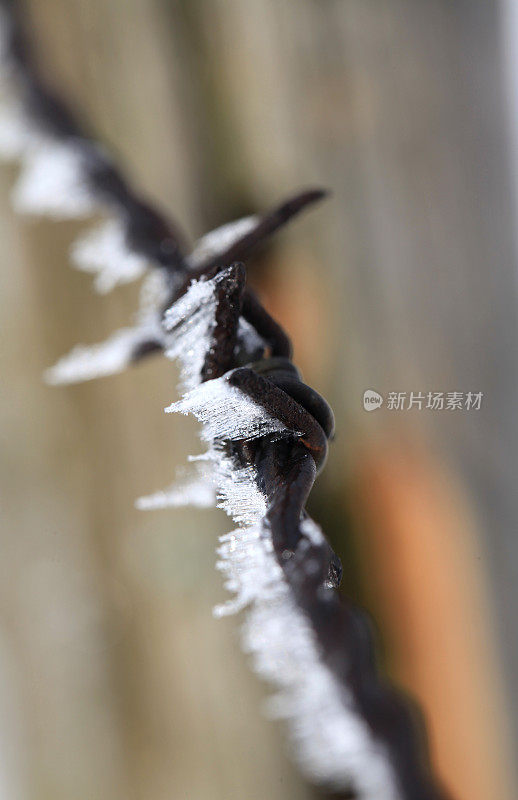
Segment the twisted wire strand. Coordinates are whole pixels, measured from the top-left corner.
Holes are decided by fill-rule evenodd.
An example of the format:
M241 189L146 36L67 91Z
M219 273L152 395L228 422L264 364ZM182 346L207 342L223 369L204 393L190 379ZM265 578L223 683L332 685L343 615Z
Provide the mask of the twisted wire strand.
M333 426L333 415L323 398L303 384L291 361L291 342L280 325L272 319L246 284L246 273L239 261L301 210L326 195L320 190L304 191L252 223L240 237L202 259L194 268L188 258L186 240L176 225L135 191L113 159L89 136L65 103L43 82L26 40L16 0L0 0L4 41L4 61L15 78L18 95L30 123L55 141L71 145L79 155L83 179L99 204L106 205L122 220L127 250L142 256L167 278L166 308L173 307L162 318L165 335L143 341L132 351L132 361L156 350L166 350L174 303L186 301L195 283L213 288L214 318L197 383L223 387L225 392L237 392L265 413L269 425L248 436L217 433L212 437L213 454L228 465L231 483L237 484L244 474L252 476L252 483L264 501L264 513L255 517L257 533L246 533L264 549L265 558L273 557L298 619L288 614L281 636L290 642L291 627L297 628L299 616L322 668L330 673L335 691L332 714L352 709L373 743L379 767L376 780L370 780L370 753L362 754L360 736L356 758L344 766L331 763L326 773L321 757L311 775L314 779L369 800L445 800L448 796L431 774L422 722L413 704L380 676L376 664L371 624L366 614L343 600L338 593L342 566L327 541L307 515L304 506L324 458ZM272 597L262 608L263 619L276 623L272 610L278 597L270 579L267 589ZM254 347L241 331L242 319L255 331ZM309 740L333 732L309 729ZM311 740L305 751L312 758Z

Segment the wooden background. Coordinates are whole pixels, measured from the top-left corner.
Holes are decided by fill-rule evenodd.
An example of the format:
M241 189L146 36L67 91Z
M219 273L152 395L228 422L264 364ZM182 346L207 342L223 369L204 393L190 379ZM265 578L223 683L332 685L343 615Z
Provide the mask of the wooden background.
M305 379L330 399L337 413L337 438L310 505L345 560L344 592L369 607L379 624L380 656L393 677L419 697L428 715L434 764L458 800L513 800L510 721L517 718L517 501L516 259L499 6L479 0L50 0L29 0L30 19L44 66L126 165L136 183L171 212L193 236L234 216L266 208L294 189L313 183L333 189L333 199L292 226L250 265L251 280L292 335ZM15 169L0 171L1 308L3 323L0 413L3 528L0 591L0 797L36 800L181 800L314 798L287 759L281 729L260 715L266 691L250 673L238 646L238 620L214 621L210 609L225 596L213 564L217 534L230 528L222 514L204 511L136 512L133 499L168 484L189 453L199 451L193 423L161 413L176 396L174 367L163 359L154 359L125 375L68 389L49 389L41 382L41 371L77 342L94 342L131 318L136 300L135 286L98 299L85 276L69 269L66 250L81 226L15 218L8 203ZM481 412L363 412L360 399L365 391L483 391Z

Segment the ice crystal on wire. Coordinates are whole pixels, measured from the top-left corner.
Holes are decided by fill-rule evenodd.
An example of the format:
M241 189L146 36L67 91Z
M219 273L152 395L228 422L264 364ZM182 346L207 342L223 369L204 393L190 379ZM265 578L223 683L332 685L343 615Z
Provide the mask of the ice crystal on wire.
M209 453L215 465L214 469L218 490L217 495L218 499L217 506L223 509L238 525L250 525L265 516L267 508L266 499L257 486L255 471L251 466L237 466L223 451L221 447L214 446Z
M93 214L97 209L97 203L85 179L82 163L82 154L78 147L68 143L62 144L48 140L40 143L24 154L22 170L13 191L13 203L15 210L24 213L38 215L46 215L56 219L65 219L82 218Z
M289 722L295 757L303 770L311 779L339 787L356 786L365 800L395 800L398 796L394 777L384 749L372 736L350 697L322 661L311 627L297 606L274 555L268 527L263 522L266 511L266 499L258 488L253 467L238 468L226 454L223 447L213 446L208 455L214 462L215 479L218 486L219 504L242 526L221 538L218 567L225 576L225 586L235 597L215 609L216 617L248 609L244 630L244 648L253 655L255 670L279 689L269 704L269 709ZM203 438L209 441L251 438L269 433L280 434L286 429L226 381L224 377L198 386L167 410L194 414L203 424ZM304 535L312 544L321 545L324 539L320 529L307 518L300 524Z
M194 478L188 481L176 481L169 487L149 495L138 498L135 504L138 510L151 510L175 507L184 507L189 506L199 508L213 508L216 503L216 496L214 487L205 480Z
M194 473L187 475L179 475L174 483L169 487L149 495L138 498L135 505L138 510L151 510L172 507L181 507L190 506L200 508L210 508L216 506L216 489L207 461L199 459L195 463Z
M21 108L19 103L6 97L3 100L0 107L0 160L7 162L20 160L28 149L37 142L39 137L35 131L33 131Z
M166 355L172 360L178 358L181 365L182 386L187 389L192 389L199 383L201 372L208 347L210 333L214 323L214 315L216 306L215 295L215 280L193 281L187 292L166 312L164 325L168 332Z
M223 377L206 382L187 392L182 399L165 408L166 412L179 412L185 414L193 414L202 424L202 438L209 442L220 439L227 441L258 438L268 434L281 434L289 431L283 423L268 414L264 409L235 387L231 386L223 375Z
M135 348L141 343L141 332L139 328L123 328L116 332L105 341L91 346L83 345L77 345L66 355L59 359L57 363L46 371L45 380L50 384L67 384L86 381L104 376L116 374L124 370L131 361Z
M188 258L189 267L193 269L198 267L221 252L224 251L252 230L256 225L259 219L257 215L251 215L225 224L211 231L199 239Z
M166 339L166 355L172 360L179 359L181 366L182 388L193 389L198 385L206 355L211 346L211 336L214 326L216 306L216 292L221 282L226 280L231 272L232 266L220 271L215 277L208 279L193 280L186 293L167 310L164 319L164 326L168 332ZM262 348L265 344L249 323L240 318L238 332L238 340L245 344L246 351L253 353L258 347Z
M130 250L126 244L125 225L120 219L109 219L98 227L88 232L74 243L71 250L71 257L74 264L78 269L95 275L94 286L99 293L103 294L109 292L117 285L134 281L143 275L147 267L147 262L146 258Z
M253 467L237 467L221 445L211 444L207 456L213 462L220 506L242 526L221 538L218 567L225 577L225 586L235 596L213 610L217 617L248 609L243 634L244 648L252 654L255 670L277 688L277 693L268 703L270 711L288 721L294 756L303 771L310 779L343 789L353 785L365 800L397 800L399 793L391 765L383 746L374 738L354 703L353 699L324 664L309 621L298 607L273 552L269 528L265 523L266 499L257 485ZM255 437L268 434L282 435L288 430L227 382L224 377L200 385L166 410L193 414L203 423L202 438L210 442ZM320 528L308 518L301 522L302 535L313 545L323 545L324 538Z
M238 529L221 537L218 567L226 578L225 587L236 596L226 604L215 609L216 616L248 609L243 630L244 649L252 654L255 671L278 688L278 692L268 703L269 713L288 720L293 746L293 754L305 774L313 780L343 789L352 786L358 790L363 800L397 800L399 794L394 775L383 746L374 739L352 698L323 663L313 632L304 615L297 606L274 555L268 529L260 521L250 527ZM306 520L306 529L315 528L308 534L317 541L323 536L313 521Z
M116 374L125 370L133 360L140 347L151 341L160 343L163 338L163 330L160 323L160 315L157 309L157 305L165 290L162 277L156 273L150 273L142 285L140 306L134 326L120 329L102 342L91 345L78 345L70 352L58 360L56 364L45 372L45 380L51 384L70 384Z

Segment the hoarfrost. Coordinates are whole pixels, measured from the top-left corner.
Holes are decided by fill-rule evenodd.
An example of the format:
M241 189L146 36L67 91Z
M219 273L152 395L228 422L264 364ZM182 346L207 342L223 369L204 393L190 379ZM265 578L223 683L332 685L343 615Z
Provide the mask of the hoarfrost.
M166 355L171 359L179 358L181 366L182 387L188 391L198 386L205 358L211 347L211 335L214 327L216 307L216 291L219 283L227 278L232 268L228 267L209 280L202 279L192 282L186 293L167 310L164 321L164 327L168 330ZM265 342L248 322L241 318L239 322L238 333L239 342L244 345L244 350L250 354L265 348Z
M294 756L303 772L312 780L341 789L353 786L364 800L395 800L400 797L392 767L383 746L376 741L358 712L351 696L322 662L318 646L308 621L297 606L280 567L275 559L268 529L260 522L252 526L234 531L221 537L218 567L226 577L225 586L236 595L234 599L214 610L217 617L249 607L243 630L244 649L251 653L255 670L268 681L278 687L278 691L268 704L271 713L288 721ZM305 520L306 535L313 540L322 540L321 532L312 520Z
M157 334L159 329L163 334L162 315L162 310L168 296L168 289L165 274L161 271L156 270L147 273L141 285L137 318L141 324L151 324L156 328Z
M13 191L12 199L15 210L22 213L38 215L46 215L56 219L65 219L82 218L94 213L99 208L85 180L81 153L78 148L70 144L61 144L47 139L32 147L24 156L22 170Z
M243 467L238 467L218 448L214 448L211 452L215 465L214 470L218 483L218 507L223 509L238 525L251 525L264 517L267 509L265 496L258 488L253 468L249 466Z
M45 379L47 383L56 385L87 381L98 377L116 374L124 370L130 362L135 349L142 341L142 330L138 328L124 328L117 331L105 341L91 346L78 345L71 351L45 372Z
M224 376L220 378L205 382L185 394L183 398L165 409L166 412L179 412L185 414L191 413L203 424L202 439L211 442L218 439L229 440L254 439L269 434L279 434L294 433L281 422L270 415L260 406L235 387L231 386Z
M194 474L180 477L168 488L157 492L151 495L141 497L136 500L135 505L138 510L152 510L173 507L180 507L191 506L199 508L210 508L216 506L216 489L208 465L202 461L197 461L195 467Z
M32 130L29 121L26 119L22 109L15 101L3 99L0 109L0 160L7 162L16 161L22 158L26 150L40 138L36 132Z
M141 277L146 270L147 264L146 258L128 249L126 242L124 224L119 219L110 219L98 227L90 231L74 243L71 250L71 258L74 264L78 269L95 275L94 286L99 293L104 294L112 290L116 285L130 282Z
M260 219L257 215L252 215L226 224L213 230L198 240L193 250L188 258L188 264L191 269L195 269L201 266L205 262L228 248L252 230Z
M134 326L120 329L103 342L92 345L77 345L71 352L64 356L52 367L45 372L45 382L55 385L81 382L122 372L133 360L135 354L139 347L150 341L162 342L164 337L157 305L165 290L165 281L159 273L150 273L142 285L139 312Z
M185 389L193 389L199 383L200 377L206 354L209 348L209 338L213 327L216 304L215 295L216 279L193 281L185 294L168 309L165 316L164 325L168 331L166 355L169 359L180 359L182 384Z
M238 336L240 342L243 346L244 351L250 354L254 354L258 350L263 351L267 346L267 342L257 333L255 329L248 321L241 317L239 321Z

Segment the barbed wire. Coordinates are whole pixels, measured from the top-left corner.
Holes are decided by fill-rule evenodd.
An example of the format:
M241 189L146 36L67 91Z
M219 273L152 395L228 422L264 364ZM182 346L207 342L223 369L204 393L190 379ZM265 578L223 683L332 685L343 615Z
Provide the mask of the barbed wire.
M24 165L14 192L14 205L23 212L48 214L53 217L86 217L99 210L108 217L106 224L75 244L73 254L78 267L94 272L100 292L147 274L137 324L119 331L104 344L74 350L46 374L49 382L64 383L113 373L159 350L181 361L185 394L167 410L194 414L200 420L208 451L199 459L191 482L140 502L142 508L193 501L198 505L220 504L239 525L221 541L219 565L236 597L217 613L248 607L244 638L258 671L279 688L271 710L289 721L295 757L308 779L367 800L437 800L448 797L431 774L422 722L413 704L381 676L377 667L369 616L340 598L341 563L318 526L308 516L304 505L323 463L334 428L333 414L323 397L303 383L293 362L290 339L246 285L246 272L242 262L254 248L304 209L326 196L320 189L301 192L264 215L245 218L208 234L190 252L180 228L134 190L117 164L43 80L27 42L16 0L0 0L1 19L3 112L0 121L0 152Z

